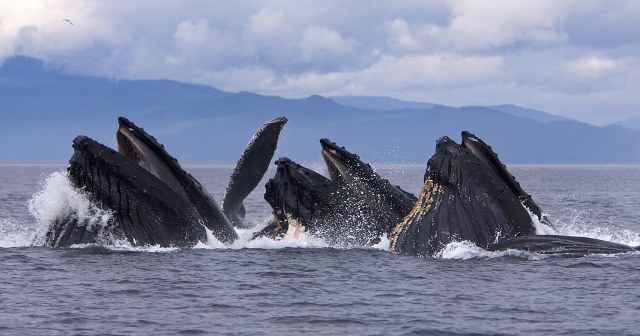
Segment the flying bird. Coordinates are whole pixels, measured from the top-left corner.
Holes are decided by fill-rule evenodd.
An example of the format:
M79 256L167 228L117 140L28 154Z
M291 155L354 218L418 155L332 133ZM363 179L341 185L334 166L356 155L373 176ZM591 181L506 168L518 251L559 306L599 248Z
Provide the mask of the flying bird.
M61 20L64 22L66 21L67 22L73 26L74 25L73 22L68 19Z

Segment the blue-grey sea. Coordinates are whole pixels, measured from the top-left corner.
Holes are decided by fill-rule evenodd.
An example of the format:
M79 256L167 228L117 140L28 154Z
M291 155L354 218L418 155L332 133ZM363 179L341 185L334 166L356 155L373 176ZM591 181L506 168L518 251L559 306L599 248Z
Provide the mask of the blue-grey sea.
M409 257L385 251L385 242L373 248L335 249L316 241L247 242L252 230L243 231L241 241L229 247L207 242L190 249L134 248L121 243L108 246L82 246L60 249L33 246L47 218L70 206L82 205L65 180L63 164L0 163L0 335L285 335L290 334L333 335L640 335L640 253L579 258L546 257L521 251L490 253L466 244L452 244L436 258ZM560 234L587 236L640 246L640 166L531 166L509 166L510 170L551 219ZM374 165L379 174L415 194L421 189L424 165ZM224 165L189 165L185 166L220 202L232 167ZM247 199L248 220L260 227L271 212L263 197L263 184Z

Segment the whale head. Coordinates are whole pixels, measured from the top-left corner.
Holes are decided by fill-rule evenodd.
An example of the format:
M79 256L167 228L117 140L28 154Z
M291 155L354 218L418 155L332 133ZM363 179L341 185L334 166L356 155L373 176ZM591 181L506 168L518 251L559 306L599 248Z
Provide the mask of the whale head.
M113 214L108 228L85 225L76 214L70 213L61 218L57 218L46 234L45 243L51 246L67 246L79 243L100 243L102 238L108 236L127 239L133 245L183 246L206 240L206 233L199 223L199 215L193 206L181 195L167 186L164 182L134 161L86 136L77 136L73 142L74 153L67 169L70 180L74 186L99 208L107 210Z
M337 204L338 186L333 182L320 174L297 163L287 158L280 158L275 162L277 169L275 175L267 182L264 198L272 206L274 219L280 230L284 232L303 229L307 231L316 233L319 228L318 221L324 216Z
M101 208L113 212L116 229L134 245L182 246L195 244L199 241L206 241L206 226L220 242L230 243L238 236L220 209L198 181L182 169L177 160L170 155L158 141L144 130L121 116L116 136L118 151L113 150L85 136L78 136L73 143L74 153L69 162L68 172L71 182ZM90 242L97 233L86 233L74 218L62 218L51 228L47 244L55 246L64 246L80 242Z
M447 137L442 137L437 141L435 153L428 160L424 186L413 209L393 230L391 249L406 254L430 256L435 254L450 242L459 241L469 241L481 247L485 247L500 238L524 235L535 232L530 215L522 205L517 197L497 174L468 149Z

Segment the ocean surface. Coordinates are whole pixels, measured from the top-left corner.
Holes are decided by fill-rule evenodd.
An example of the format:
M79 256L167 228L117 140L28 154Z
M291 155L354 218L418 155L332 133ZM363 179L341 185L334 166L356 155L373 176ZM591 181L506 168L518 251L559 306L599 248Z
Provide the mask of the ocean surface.
M34 246L45 219L66 207L83 205L66 180L63 165L0 163L0 335L279 335L288 334L347 335L640 335L640 254L594 255L581 258L550 257L518 251L491 253L464 243L450 244L437 258L418 258L389 253L384 242L373 248L335 249L319 241L248 241L251 230L241 232L241 240L229 248L210 241L190 249L134 248L118 242L108 246L83 246L61 249ZM550 217L558 233L591 237L640 246L640 166L509 166L510 170ZM421 189L424 165L373 165L382 176L416 194ZM198 178L220 203L232 165L189 165L185 168ZM260 228L271 212L262 196L264 189L261 185L245 203L249 221Z

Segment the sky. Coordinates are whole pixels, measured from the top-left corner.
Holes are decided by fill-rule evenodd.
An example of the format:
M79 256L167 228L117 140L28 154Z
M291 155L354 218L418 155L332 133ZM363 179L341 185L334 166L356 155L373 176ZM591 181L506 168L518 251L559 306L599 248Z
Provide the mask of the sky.
M388 96L406 100L429 102L454 106L514 104L536 109L598 125L640 116L640 1L595 0L477 1L381 0L373 1L326 0L320 1L220 1L142 0L123 1L59 0L0 0L0 63L16 54L42 58L51 66L75 74L134 79L166 79L210 85L230 92L245 91L295 98L318 94L326 96L349 95Z

